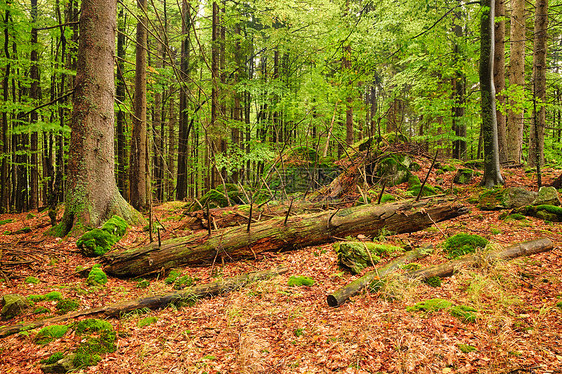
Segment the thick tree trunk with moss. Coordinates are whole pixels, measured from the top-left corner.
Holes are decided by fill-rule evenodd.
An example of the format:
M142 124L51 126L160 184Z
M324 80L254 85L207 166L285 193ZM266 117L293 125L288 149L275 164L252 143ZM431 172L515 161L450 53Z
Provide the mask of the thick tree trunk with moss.
M123 277L136 276L182 265L202 265L245 258L256 258L257 254L267 251L276 251L293 249L330 242L343 237L361 234L369 236L379 235L384 228L387 232L398 233L414 232L430 226L435 222L453 218L466 213L468 209L451 201L427 200L415 203L409 201L376 206L368 205L328 212L296 216L286 219L282 217L276 218L257 224L252 225L248 231L246 226L213 231L210 238L207 232L201 232L186 237L169 240L161 244L155 243L144 247L131 249L121 253L108 253L103 257L107 265L105 269L109 274Z
M116 22L116 0L83 0L79 27L81 31L78 50L76 83L75 87L71 128L70 154L68 165L68 189L63 220L55 230L55 234L65 235L71 231L78 233L84 231L84 227L98 226L113 215L119 215L131 223L143 218L123 198L117 188L114 175L114 61Z

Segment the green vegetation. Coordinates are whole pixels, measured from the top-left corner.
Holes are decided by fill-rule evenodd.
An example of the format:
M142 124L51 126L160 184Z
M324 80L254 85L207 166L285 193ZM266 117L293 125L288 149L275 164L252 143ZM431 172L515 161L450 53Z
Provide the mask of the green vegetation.
M50 301L57 301L62 299L62 295L61 292L56 291L52 291L44 295L45 300Z
M438 276L436 276L432 277L426 278L424 282L430 286L433 287L441 287L442 283L442 281L440 277Z
M300 286L310 286L314 285L315 281L314 279L309 277L303 276L291 276L288 281L287 285L291 287Z
M433 312L445 309L448 309L452 307L453 303L447 300L436 298L434 299L426 300L415 304L414 306L407 307L406 310L410 312L422 311L429 312Z
M150 282L148 280L144 279L139 279L136 286L138 288L146 288L150 286Z
M495 209L499 206L502 206L505 202L504 189L500 187L495 188L484 191L478 198L478 203L477 207L482 210L491 210Z
M114 216L105 222L101 229L96 228L85 233L76 243L84 255L90 257L96 257L101 256L109 251L113 245L119 241L126 232L127 224L121 217Z
M152 316L144 318L138 322L138 327L142 328L146 326L150 325L156 322L157 322L158 318L154 316Z
M14 222L14 220L12 219L7 219L5 220L0 220L0 226L6 224Z
M77 310L81 304L77 301L72 299L61 299L56 305L57 313L60 314L65 314L71 311Z
M36 335L35 340L37 344L46 344L52 341L52 340L60 338L65 335L69 328L67 325L50 325L52 326L47 326L41 329Z
M473 313L476 312L476 309L468 306L460 305L458 305L453 307L449 311L452 316L459 318L461 321L469 323L474 322L475 322L477 316Z
M171 270L168 276L165 280L165 283L168 284L173 284L181 275L181 270L174 269L172 270Z
M33 314L47 314L51 312L48 308L43 306L39 306L33 310Z
M106 284L108 280L106 275L101 268L101 265L97 264L95 264L92 268L87 278L86 282L91 285L102 285Z
M29 276L25 278L24 282L28 284L36 284L40 283L40 280L38 278L31 276Z
M461 233L448 238L443 244L443 248L449 258L454 258L470 253L474 252L478 248L485 248L488 243L488 240L478 235L474 235Z
M82 334L90 332L112 331L113 329L112 325L108 322L103 320L97 319L85 319L85 320L78 322L74 324L73 328L77 333Z
M62 352L58 351L51 355L46 359L41 360L41 363L48 364L53 364L57 362L63 358L64 356L64 354Z
M40 295L32 294L27 296L27 299L32 302L38 302L46 300L44 295Z
M343 242L335 243L333 247L337 254L339 263L343 268L348 269L355 274L359 273L365 268L376 264L381 261L381 257L404 251L401 247L394 246L389 244L368 242L351 242Z
M396 200L396 197L390 194L383 194L381 198L381 203L383 204L388 202L392 202Z
M458 344L458 347L461 352L465 353L469 353L477 350L476 347L470 345L464 344Z
M183 275L185 276L178 277L175 281L174 288L177 289L182 289L186 287L192 286L195 282L195 279L189 275Z

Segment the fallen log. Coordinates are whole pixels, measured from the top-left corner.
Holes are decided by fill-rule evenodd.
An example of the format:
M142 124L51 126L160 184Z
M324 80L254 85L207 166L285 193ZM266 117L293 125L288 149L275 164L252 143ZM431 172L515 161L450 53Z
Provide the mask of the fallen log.
M0 339L21 331L25 331L38 328L50 324L56 324L60 323L83 316L102 315L117 317L125 313L138 309L146 308L155 309L163 307L173 303L185 301L192 301L198 298L216 295L225 293L239 289L252 282L265 279L288 272L288 268L284 267L280 267L275 269L264 271L247 273L233 277L219 280L209 283L196 286L183 290L159 294L116 303L110 305L78 311L71 312L60 316L40 320L26 324L20 324L4 327L0 327Z
M277 251L327 243L339 238L361 234L366 235L378 235L383 228L394 233L414 232L430 226L435 222L454 218L469 211L455 202L429 199L415 203L411 201L379 205L366 205L329 212L292 216L287 220L283 217L279 217L252 225L250 231L245 227L228 228L214 231L210 237L204 232L162 242L161 246L156 243L118 253L107 253L102 259L107 266L103 269L109 274L122 277L137 276L183 265L199 265L210 264L216 261L235 260L243 258L256 258L257 254L266 251Z
M334 307L342 305L346 300L360 292L373 282L385 276L398 269L403 265L418 260L428 255L432 248L425 247L412 250L402 256L391 261L387 264L367 273L363 276L344 286L327 296L327 302L329 306Z
M552 239L544 238L534 240L521 243L502 249L481 254L467 255L455 260L442 264L432 266L411 272L406 275L408 278L417 279L422 281L435 276L443 277L447 277L452 275L460 269L469 266L480 267L484 264L496 261L513 259L517 257L526 256L551 250L554 246Z

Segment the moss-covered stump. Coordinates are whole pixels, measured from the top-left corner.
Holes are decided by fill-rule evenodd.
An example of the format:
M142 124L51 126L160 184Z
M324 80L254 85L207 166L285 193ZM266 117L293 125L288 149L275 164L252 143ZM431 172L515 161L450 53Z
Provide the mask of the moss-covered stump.
M380 262L382 256L398 252L403 252L403 248L387 244L368 242L341 242L334 244L334 248L338 256L338 261L340 266L351 271L352 273L357 274L361 272L364 268L375 265Z
M77 246L82 250L82 254L88 257L99 257L111 250L111 247L121 239L126 232L128 225L121 217L113 216L112 218L105 222L101 228L97 228L87 232L76 242Z
M454 258L462 256L471 253L475 252L477 248L485 248L488 243L488 240L478 235L474 235L468 234L460 233L448 238L443 244L443 248L449 258Z
M462 169L458 169L453 179L453 182L457 184L470 184L476 172L472 169L466 168L460 168Z
M18 294L10 294L2 296L0 303L1 308L2 307L0 314L1 318L4 320L10 319L15 317L26 312L33 304L33 303L26 298Z
M516 210L516 213L524 214L524 215L538 218L546 221L557 222L562 222L562 207L551 205L540 205L536 206L527 206Z

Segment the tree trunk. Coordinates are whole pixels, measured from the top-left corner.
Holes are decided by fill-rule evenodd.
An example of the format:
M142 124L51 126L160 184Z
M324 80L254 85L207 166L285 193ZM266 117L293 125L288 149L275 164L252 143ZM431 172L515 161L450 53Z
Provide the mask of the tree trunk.
M181 201L187 197L187 184L188 180L187 167L189 151L189 124L188 101L186 83L189 79L190 47L191 14L190 5L186 0L182 0L182 35L181 48L180 71L181 82L184 83L180 86L179 103L179 125L178 148L177 184L176 189L176 199Z
M548 0L536 0L535 11L534 41L533 60L533 85L534 99L536 103L536 109L533 113L533 119L529 139L529 148L528 165L531 167L544 164L544 138L546 122L546 73L547 67L546 63L548 15Z
M457 137L466 137L467 133L467 127L464 119L465 113L465 105L466 77L459 65L455 71L455 76L453 79L453 93L454 97L453 118L453 129ZM457 64L460 64L464 58L461 54L461 49L458 42L463 39L463 28L461 24L462 14L461 12L455 12L454 19L453 31L455 35L455 41L453 51L453 56ZM466 140L462 139L458 139L453 142L453 157L460 160L466 158Z
M29 199L29 209L36 209L39 205L39 174L38 151L38 132L34 127L38 120L38 113L34 109L30 114L30 162L30 177L29 182L30 186ZM39 101L40 93L38 59L39 61L38 44L38 32L36 27L37 19L37 0L31 0L31 14L33 27L31 31L31 41L32 49L30 55L30 77L31 81L30 92L30 97L33 106L37 106Z
M346 300L360 292L367 287L374 281L389 274L398 269L403 265L415 261L428 255L430 248L419 248L409 252L402 257L392 260L387 264L371 271L347 285L339 289L327 296L327 302L329 306L334 307L342 305Z
M497 102L501 105L505 104L505 96L504 92L506 87L505 82L505 22L503 18L505 17L505 0L495 0L495 15L498 19L494 24L494 74L493 72L495 89L497 94L496 97ZM507 154L506 150L507 146L506 133L506 117L500 110L496 108L496 112L498 135L499 161L503 162L507 161Z
M509 107L507 121L506 139L507 147L507 160L512 161L518 164L521 162L521 154L523 141L524 119L524 113L523 109L516 109L524 99L523 95L525 83L525 33L526 29L525 0L511 0L511 4L512 8L510 22L510 63L508 72L510 88ZM516 98L512 96L516 93Z
M142 220L141 216L125 201L118 191L114 176L114 63L116 16L116 0L83 0L80 20L80 28L81 32L78 50L76 81L71 126L71 136L68 169L68 191L63 219L55 233L62 236L72 231L78 234L88 227L97 226L113 215L119 215L131 222Z
M147 168L147 106L146 76L147 56L147 31L146 27L147 19L146 14L147 0L138 0L138 6L140 15L137 24L136 47L136 61L135 84L134 109L135 115L133 119L130 160L129 178L130 202L133 207L140 210L144 210L148 207Z
M30 329L36 329L48 324L59 324L63 322L85 316L103 314L109 316L118 317L125 313L138 309L147 308L155 309L164 307L170 304L193 301L199 298L217 295L237 290L252 282L267 279L287 272L288 268L284 267L280 267L272 270L248 273L242 274L234 277L222 279L211 283L195 286L185 290L158 294L152 296L139 298L134 300L115 303L110 305L78 311L71 312L64 315L40 320L27 324L21 324L3 327L0 328L0 339L22 331L26 331Z
M526 256L551 250L554 246L553 242L547 238L543 238L514 245L507 248L485 253L481 255L470 255L442 264L432 266L414 271L407 275L409 278L423 280L436 276L443 277L447 277L452 275L460 269L470 266L474 266L478 267L494 261L507 260L522 256Z
M481 22L481 32L480 67L479 71L481 91L482 130L484 154L484 175L481 184L489 188L504 183L500 170L499 155L497 123L495 100L495 90L493 77L494 65L494 18L495 0L481 0L482 9Z
M413 232L430 226L433 222L454 218L467 212L466 208L453 203L428 200L419 203L405 202L375 206L369 205L328 212L291 217L286 221L281 217L253 225L248 231L246 227L227 228L213 232L211 237L205 232L167 241L160 246L156 243L121 253L107 254L103 259L108 265L105 269L109 274L126 277L135 276L181 265L201 265L223 260L236 260L242 258L254 258L258 254L265 251L294 249L306 246L323 244L348 235L377 235L383 228L394 233Z
M10 183L8 165L10 146L8 132L9 127L7 111L2 111L2 156L0 176L2 181L0 188L0 212L5 214L9 209ZM7 103L9 98L9 83L11 70L9 44L10 39L9 31L10 7L6 7L4 19L4 35L3 54L7 62L5 66L2 84L2 90L4 103ZM10 0L7 0L6 4L11 4Z
M127 20L123 5L121 7L119 13L117 44L117 79L116 96L118 108L116 122L117 150L117 183L120 193L126 197L128 194L127 188L126 163L126 132L125 111L123 108L125 100L126 84L124 75L125 63L125 33Z

